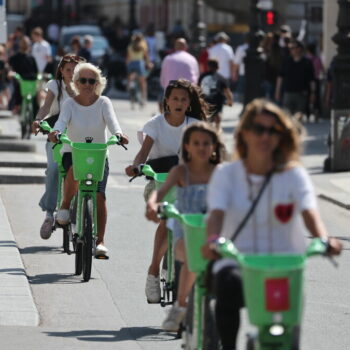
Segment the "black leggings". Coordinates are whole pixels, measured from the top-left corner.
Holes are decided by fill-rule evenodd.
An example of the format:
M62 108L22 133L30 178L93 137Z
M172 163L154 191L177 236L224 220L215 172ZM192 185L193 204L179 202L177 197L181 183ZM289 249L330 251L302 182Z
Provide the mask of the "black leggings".
M244 307L244 301L242 285L242 281L239 268L233 260L213 274L213 291L216 297L216 321L223 348L223 350L236 350L236 340L240 324L240 308ZM214 271L216 270L214 265Z

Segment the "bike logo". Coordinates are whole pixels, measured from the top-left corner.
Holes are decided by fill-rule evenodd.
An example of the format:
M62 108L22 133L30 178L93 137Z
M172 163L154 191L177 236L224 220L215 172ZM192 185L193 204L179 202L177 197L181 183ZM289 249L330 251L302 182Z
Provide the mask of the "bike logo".
M90 157L86 158L87 165L88 164L90 165L94 163L94 158L93 157Z

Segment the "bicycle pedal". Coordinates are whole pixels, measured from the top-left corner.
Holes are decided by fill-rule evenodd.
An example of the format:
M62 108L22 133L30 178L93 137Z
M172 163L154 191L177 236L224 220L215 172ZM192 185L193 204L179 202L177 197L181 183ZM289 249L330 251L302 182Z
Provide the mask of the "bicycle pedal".
M99 255L95 255L95 259L106 260L110 259L109 258L109 256L101 254Z

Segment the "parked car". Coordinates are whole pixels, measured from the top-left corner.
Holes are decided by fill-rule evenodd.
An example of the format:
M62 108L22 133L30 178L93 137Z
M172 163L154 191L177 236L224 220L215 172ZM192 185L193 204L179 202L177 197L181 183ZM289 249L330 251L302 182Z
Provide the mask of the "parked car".
M85 35L91 35L93 38L93 44L91 50L92 62L97 65L101 65L103 60L103 56L109 51L109 44L107 39L103 35L102 31L98 26L94 25L75 25L69 26L62 27L60 37L59 43L60 45L66 53L70 52L70 43L71 39L75 36L79 36L82 45L83 43L83 39Z

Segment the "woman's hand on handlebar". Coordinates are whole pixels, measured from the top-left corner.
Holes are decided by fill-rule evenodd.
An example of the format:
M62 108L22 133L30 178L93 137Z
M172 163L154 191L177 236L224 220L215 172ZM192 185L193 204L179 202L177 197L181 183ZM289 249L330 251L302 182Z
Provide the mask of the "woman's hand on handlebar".
M115 135L119 138L121 144L128 144L129 142L128 136L126 134L122 134L119 133Z
M48 136L49 141L50 141L54 143L58 143L59 142L59 138L58 140L57 136L59 133L59 131L54 131L48 134Z
M145 215L147 219L156 223L159 223L160 220L158 216L158 209L159 205L158 203L154 203L150 201L148 201L146 207L146 211Z
M39 125L40 121L38 120L34 120L31 126L32 133L35 135L37 135L40 130L40 123Z
M125 173L130 177L132 177L138 174L137 170L137 166L133 165L129 165L129 166L125 168Z
M203 257L209 260L216 260L220 258L220 255L216 252L215 247L215 243L213 242L207 242L202 246L201 251Z
M332 237L329 237L328 241L328 245L327 254L330 255L339 255L341 252L343 248L343 246L341 242L336 238Z

